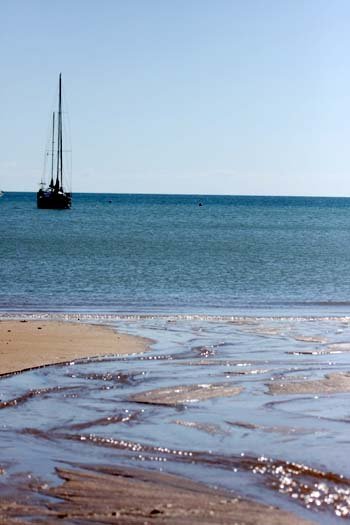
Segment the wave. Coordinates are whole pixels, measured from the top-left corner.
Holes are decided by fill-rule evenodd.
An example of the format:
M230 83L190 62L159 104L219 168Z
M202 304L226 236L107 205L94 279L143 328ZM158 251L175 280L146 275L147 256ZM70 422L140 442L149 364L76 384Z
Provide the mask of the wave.
M184 321L204 321L240 323L247 323L267 321L340 321L346 323L350 323L350 315L311 315L307 314L299 315L227 315L205 314L199 314L187 313L189 314L173 313L168 314L162 313L124 313L126 314L115 313L59 312L33 312L22 310L24 311L0 311L0 320L55 320L60 321L64 320L69 321L94 321L99 322L156 320L164 320L169 322Z

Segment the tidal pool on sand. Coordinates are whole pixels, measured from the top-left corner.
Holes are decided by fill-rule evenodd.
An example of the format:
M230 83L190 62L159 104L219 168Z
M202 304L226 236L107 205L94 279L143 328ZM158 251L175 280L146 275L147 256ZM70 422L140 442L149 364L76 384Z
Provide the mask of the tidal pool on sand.
M21 473L29 472L51 484L59 483L55 468L79 465L140 467L180 475L227 489L294 512L300 516L323 523L332 523L350 516L350 479L348 427L350 422L348 381L350 366L350 318L292 318L165 316L136 316L87 315L79 317L88 321L107 323L124 332L155 340L150 352L124 357L93 358L2 377L0 384L1 435L0 466L5 469L0 478L2 484L9 483ZM75 319L74 313L60 318Z

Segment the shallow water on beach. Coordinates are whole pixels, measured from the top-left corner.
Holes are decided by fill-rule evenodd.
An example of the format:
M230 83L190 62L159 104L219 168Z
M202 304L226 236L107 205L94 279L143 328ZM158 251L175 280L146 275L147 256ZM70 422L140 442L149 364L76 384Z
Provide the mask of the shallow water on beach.
M297 513L321 523L337 523L350 516L349 412L350 380L350 318L270 317L151 316L79 315L33 315L37 318L60 318L110 324L121 331L150 338L154 341L150 352L129 356L99 358L46 367L2 377L0 381L1 445L0 466L5 468L0 483L8 483L15 474L28 472L51 483L58 483L54 468L60 465L129 465L175 473L234 491ZM297 384L301 393L290 393L290 383Z

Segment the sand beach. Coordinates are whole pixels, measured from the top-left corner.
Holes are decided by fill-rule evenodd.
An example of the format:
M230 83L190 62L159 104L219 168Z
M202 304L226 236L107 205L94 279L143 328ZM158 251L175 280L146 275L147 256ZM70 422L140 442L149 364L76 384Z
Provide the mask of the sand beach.
M139 337L134 337L124 334L120 334L108 326L90 325L85 323L52 321L31 321L24 320L7 320L0 321L0 375L21 371L37 367L65 362L83 358L115 354L129 354L145 351L149 342Z

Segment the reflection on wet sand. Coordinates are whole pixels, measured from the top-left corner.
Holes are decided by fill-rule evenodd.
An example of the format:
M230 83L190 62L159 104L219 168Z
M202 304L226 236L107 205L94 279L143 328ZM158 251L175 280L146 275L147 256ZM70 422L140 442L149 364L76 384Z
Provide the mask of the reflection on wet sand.
M80 502L90 500L89 482L103 499L100 481L110 484L108 476L138 485L149 474L140 471L129 479L126 473L141 465L148 470L159 471L159 485L153 489L157 496L166 474L176 474L228 490L231 498L247 495L269 505L276 505L299 515L295 522L314 518L325 525L350 517L350 470L347 459L350 453L348 434L349 415L350 369L350 319L243 319L235 320L194 317L168 319L155 316L107 318L122 331L157 341L149 353L130 356L100 357L5 376L0 379L1 438L0 461L3 471L0 481L0 490L9 511L5 520L6 525L17 517L24 523L53 523L70 519L72 523L129 523L163 519L164 523L200 523L232 522L227 507L195 516L185 507L177 514L178 501L165 492L163 501L175 506L170 513L163 504L161 495L148 506L136 498L120 506L105 493L113 508L104 512L98 500L94 501L89 517ZM36 505L33 495L16 510L15 502L21 472L40 479L42 493L64 497L65 503L41 499L39 514L31 513L30 507ZM258 523L249 512L250 503L239 523ZM283 513L276 513L271 523L286 523ZM88 456L90 465L83 473L71 469L81 467ZM54 472L59 465L59 479ZM201 487L200 492L213 490ZM47 510L50 519L43 518Z

